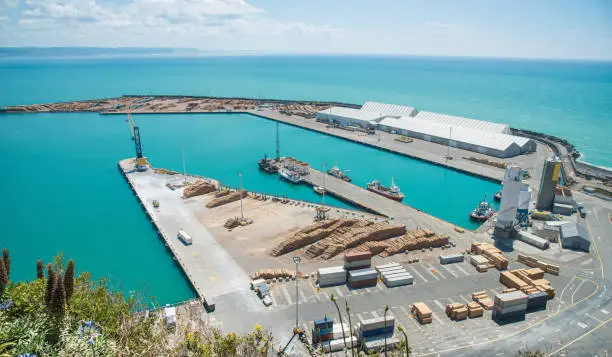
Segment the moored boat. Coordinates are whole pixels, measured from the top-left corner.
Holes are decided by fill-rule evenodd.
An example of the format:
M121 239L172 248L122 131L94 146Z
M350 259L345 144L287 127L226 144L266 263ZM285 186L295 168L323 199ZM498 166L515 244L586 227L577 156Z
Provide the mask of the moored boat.
M472 210L470 214L471 219L478 221L485 221L491 217L494 213L495 211L486 200L486 195L480 203L479 203L478 207Z
M395 185L393 179L390 187L383 186L378 180L373 180L366 185L368 190L376 193L388 198L399 202L404 199L404 194L402 193L397 185Z
M347 182L351 182L351 178L344 173L348 170L342 170L337 167L338 166L334 166L326 172L332 176L343 180Z
M324 187L320 186L313 186L313 190L317 193L321 195L323 195L326 191L326 189Z
M285 168L282 168L278 170L278 171L282 179L284 179L292 183L297 184L301 182L301 178L300 175L293 171L289 170Z
M267 158L267 155L264 155L264 158L263 158L258 161L258 165L259 169L264 171L268 173L275 173L279 170L278 169L274 164L274 160L272 159Z
M499 191L494 194L494 198L496 201L500 201L502 197L502 192L501 190Z

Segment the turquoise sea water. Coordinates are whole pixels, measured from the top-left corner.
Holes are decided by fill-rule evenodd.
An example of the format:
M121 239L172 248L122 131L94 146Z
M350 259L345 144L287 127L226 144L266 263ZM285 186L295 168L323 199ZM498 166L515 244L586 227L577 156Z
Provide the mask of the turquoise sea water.
M190 288L152 228L116 166L116 161L133 155L134 148L124 116L102 116L97 114L72 113L68 114L13 114L0 116L0 166L8 169L0 178L0 193L3 197L0 214L3 230L1 245L9 248L13 256L13 280L33 279L36 259L48 261L59 251L76 260L79 269L91 271L95 276L105 276L126 291L135 290L154 297L163 303L179 301L193 296ZM278 194L320 203L320 197L307 185L292 185L259 171L255 162L265 153L273 154L275 149L275 123L258 117L241 114L187 115L135 115L135 120L141 129L144 151L155 166L182 170L181 150L184 146L188 172L214 177L231 186L238 186L238 172L243 172L243 184L247 189ZM484 194L491 195L500 188L498 184L421 162L288 125L280 125L281 153L305 160L322 169L323 163L348 168L355 183L361 185L374 178L387 182L393 177L406 195L407 204L467 228L477 227L467 218L469 210L475 206ZM341 207L349 207L332 197L327 197L326 203Z
M274 98L333 100L358 103L368 100L410 105L421 109L505 123L515 127L550 133L570 140L584 155L584 160L599 165L612 167L612 108L612 62L600 62L407 57L231 57L120 59L8 59L0 60L0 105L18 104L117 96L124 94L173 94L262 97Z
M188 94L334 100L358 103L368 99L413 105L423 109L492 120L565 137L578 146L588 161L612 167L610 136L612 117L612 65L601 63L405 58L313 57L238 57L234 58L63 60L0 60L0 105L61 101L133 94ZM77 261L77 267L108 278L126 292L136 290L155 297L160 303L176 302L194 295L152 228L116 167L117 160L133 155L134 149L124 117L76 113L68 114L48 114L0 115L0 196L0 223L3 228L0 245L11 249L14 281L34 278L36 259L50 260L60 250ZM251 115L135 115L143 136L144 152L156 166L181 170L181 146L185 147L187 167L190 172L214 177L237 186L239 170L244 173L244 185L251 190L280 194L311 201L321 199L307 186L293 186L258 171L255 162L265 153L274 154L274 123ZM476 227L467 220L467 213L486 193L490 198L499 185L427 164L294 127L281 125L281 152L304 160L321 169L323 162L350 169L355 183L361 185L375 177L387 184L393 176L406 195L405 203L466 228ZM342 207L344 203L328 198L327 202Z

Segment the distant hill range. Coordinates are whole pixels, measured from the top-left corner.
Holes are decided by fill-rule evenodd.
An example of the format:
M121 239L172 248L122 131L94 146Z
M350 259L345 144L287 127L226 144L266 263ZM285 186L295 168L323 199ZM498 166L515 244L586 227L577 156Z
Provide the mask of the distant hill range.
M135 47L119 47L115 48L95 47L0 47L0 58L15 57L121 57L144 56L188 56L201 54L199 50L191 48L157 48Z

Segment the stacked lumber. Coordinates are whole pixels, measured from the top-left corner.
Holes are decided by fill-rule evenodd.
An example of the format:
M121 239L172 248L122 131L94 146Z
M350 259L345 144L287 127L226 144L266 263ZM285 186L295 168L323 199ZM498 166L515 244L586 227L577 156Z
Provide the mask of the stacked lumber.
M369 224L363 226L355 225L347 229L342 229L338 230L328 237L315 243L306 251L305 256L311 259L319 256L323 259L328 259L332 258L346 249L353 248L367 241L378 241L404 234L406 230L404 225L392 225L388 223L376 223L368 222Z
M473 300L479 304L483 309L488 310L492 310L494 305L494 301L488 297L488 294L484 291L477 291L479 292L474 292L472 295L472 300Z
M540 277L544 275L541 272L533 269L517 269L515 270L508 271L500 273L500 282L509 288L513 288L529 295L539 291L547 293L550 299L555 296L555 289L551 286L549 281ZM540 279L533 279L538 278Z
M284 278L290 278L295 276L296 273L284 268L279 269L264 269L250 275L251 280L263 279Z
M332 220L321 221L310 225L302 229L283 241L272 250L272 256L276 257L306 246L314 243L321 239L326 238L336 230L342 227L347 227L356 224L359 220L330 219Z
M515 291L517 291L517 289L515 288L506 288L508 289L504 289L503 292L503 293L507 293Z
M530 256L519 254L518 257L518 261L530 267L539 268L545 272L549 273L553 275L559 275L559 266L547 263Z
M186 186L183 192L183 197L184 199L196 196L207 194L216 190L216 186L212 183L199 179L190 185Z
M414 303L411 309L411 312L417 319L421 324L427 324L432 322L432 313L430 309L423 303L419 302L420 303Z
M502 270L507 269L508 262L507 258L503 255L502 251L497 248L491 244L482 242L473 242L471 246L471 252L485 256L498 270Z
M456 303L454 304L448 304L446 307L446 315L453 320L457 321L466 319L468 315L468 310L466 304Z
M206 207L208 208L212 208L224 205L228 203L229 203L240 200L241 197L246 198L248 194L249 193L245 190L241 190L243 191L234 191L224 196L212 199L211 201L207 203Z
M388 246L380 256L385 257L406 251L440 247L448 244L449 237L446 235L437 235L431 231L422 229L408 231L404 236L389 241Z
M476 302L474 302L467 304L468 314L468 316L471 318L479 317L483 316L484 312L484 310L480 305L480 304Z

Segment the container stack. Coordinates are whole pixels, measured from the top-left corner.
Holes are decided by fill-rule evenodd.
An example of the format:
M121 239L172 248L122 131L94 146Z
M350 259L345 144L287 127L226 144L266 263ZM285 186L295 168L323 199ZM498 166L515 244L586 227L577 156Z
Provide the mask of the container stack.
M417 319L421 324L427 324L432 322L432 313L430 309L423 303L415 303L412 307L411 312Z
M384 336L377 336L375 337L367 338L363 340L363 345L365 352L369 354L377 352L382 352L385 348L385 342L387 350L392 350L396 347L399 342L398 338L394 336L387 336L386 341Z
M357 338L354 336L349 336L349 332L345 331L346 335L344 340L342 336L337 339L322 342L323 351L329 353L327 352L332 352L341 351L346 349L350 349L352 345L356 348L359 346ZM346 345L344 344L346 339Z
M472 300L473 300L479 304L483 309L488 310L492 310L494 306L494 302L488 296L486 292L487 291L477 291L479 292L474 292L472 295Z
M378 274L376 270L371 268L362 269L349 271L348 283L349 287L354 289L357 288L376 286L378 279Z
M386 317L386 326L384 317L378 317L370 319L364 319L359 322L357 332L359 336L362 340L380 336L385 336L389 337L393 335L395 324L395 317L389 314Z
M464 260L464 255L462 254L452 254L450 255L441 255L439 256L440 264L449 264L463 262Z
M528 296L520 291L514 291L514 292L498 294L495 297L495 302L493 312L493 319L499 322L507 322L524 320L526 311L527 310Z
M345 269L341 266L334 266L336 267L323 268L319 268L317 272L317 279L319 287L324 287L345 284L347 279L347 274Z
M355 252L347 253L344 256L344 267L346 270L350 270L367 268L371 267L371 263L372 253L368 251L363 251L359 252Z
M539 291L528 295L527 304L527 312L529 312L541 310L545 310L547 305L548 298L548 294L544 292Z
M328 341L333 339L333 319L329 317L324 317L326 318L315 320L314 325L312 332L312 340L313 344L319 343L324 341Z
M412 284L413 282L413 276L402 266L397 263L391 263L383 265L377 266L376 265L376 269L386 286L390 288L395 287Z

